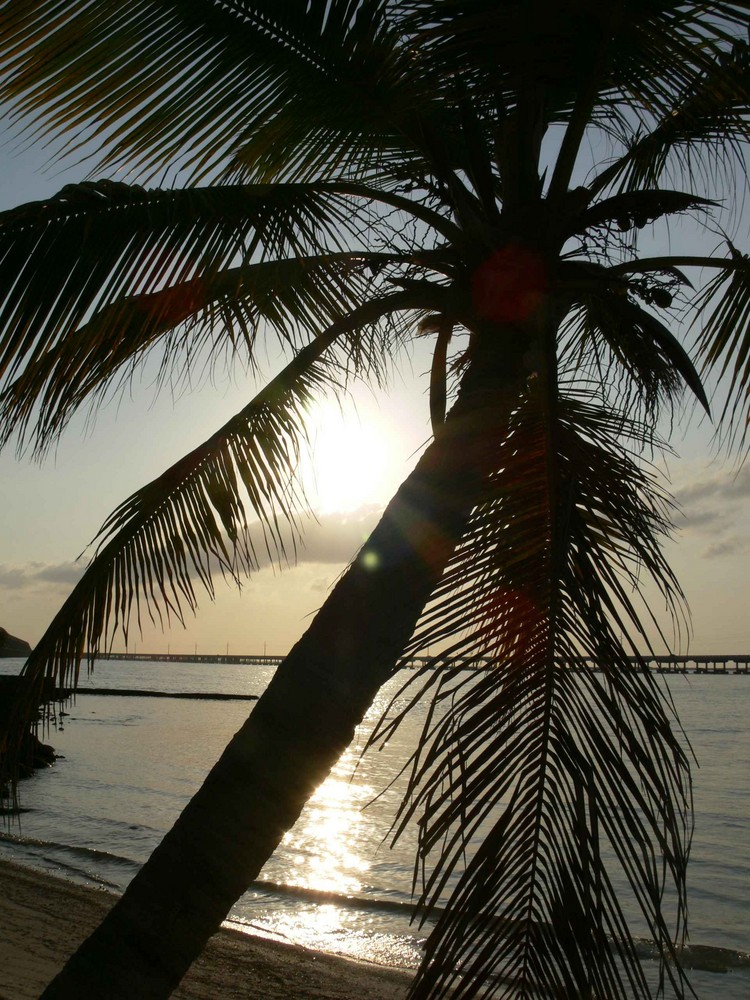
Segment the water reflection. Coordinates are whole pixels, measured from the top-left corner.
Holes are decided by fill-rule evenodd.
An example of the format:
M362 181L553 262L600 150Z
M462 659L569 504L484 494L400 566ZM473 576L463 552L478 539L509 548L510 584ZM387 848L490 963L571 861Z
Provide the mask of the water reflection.
M227 921L227 925L236 929L287 943L292 943L314 950L398 968L415 969L421 960L422 941L408 933L387 933L362 926L370 924L377 928L383 924L377 915L364 919L348 910L331 904L296 907L294 911L280 911L276 904L251 923L248 919Z
M353 897L352 905L337 901L292 899L265 892L248 893L239 909L247 929L315 949L377 963L414 969L420 960L421 939L411 932L407 911L387 916L388 932L383 932L385 914L378 911L376 894L383 898L383 886L376 890L373 883L382 883L382 854L391 861L389 846L373 836L373 812L385 811L392 820L394 803L372 802L381 789L363 780L366 770L357 768L361 753L355 746L347 751L311 798L293 829L285 835L277 855L264 869L263 877L276 878L276 863L280 864L279 880L288 886ZM395 893L405 905L409 898L405 893ZM373 911L368 913L367 898L372 897ZM403 871L398 878L403 885Z
M340 893L358 893L362 890L364 878L370 867L370 858L366 856L367 836L362 810L373 794L370 786L356 781L355 760L349 751L342 758L327 779L312 796L297 824L283 839L283 849L293 863L287 879L292 884Z

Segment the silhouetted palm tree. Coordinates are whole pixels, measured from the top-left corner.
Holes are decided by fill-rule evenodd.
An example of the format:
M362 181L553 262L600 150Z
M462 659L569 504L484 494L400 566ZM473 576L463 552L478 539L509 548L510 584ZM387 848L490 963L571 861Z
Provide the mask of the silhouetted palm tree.
M4 744L7 768L47 675L64 687L75 678L81 661L142 612L181 619L217 564L231 576L258 564L249 522L259 521L263 548L280 555L293 543L302 499L291 481L309 402L321 390L343 391L348 377L381 379L395 346L415 332L434 340L430 401L434 437L373 533L182 816L102 925L44 996L166 997L273 850L351 737L378 688L416 648L444 649L415 683L414 698L438 698L418 750L401 819L418 817L425 905L439 897L451 872L466 867L431 938L413 996L503 996L650 996L611 874L623 872L677 993L685 988L676 953L684 928L690 789L688 765L669 710L644 665L633 670L627 656L649 648L648 613L637 599L641 577L651 578L678 619L683 597L659 547L671 524L671 503L641 452L658 444L657 421L687 387L708 406L694 363L665 324L686 308L697 318L693 357L730 380L727 409L741 435L747 413L750 263L730 242L717 255L638 256L637 237L644 225L687 213L708 227L717 194L732 193L748 137L748 3L548 0L11 0L0 9L4 99L74 149L100 143L96 171L126 169L139 183L94 179L0 216L0 435L43 455L77 409L127 379L155 353L164 377L199 356L254 367L258 338L279 342L289 363L216 434L122 504L99 531L97 554L24 668L31 692ZM685 269L706 266L716 276L694 296ZM462 673L448 658L482 655L492 669ZM602 673L578 673L568 662L578 654L596 658ZM483 845L464 862L465 847L481 832ZM163 175L180 182L144 187Z

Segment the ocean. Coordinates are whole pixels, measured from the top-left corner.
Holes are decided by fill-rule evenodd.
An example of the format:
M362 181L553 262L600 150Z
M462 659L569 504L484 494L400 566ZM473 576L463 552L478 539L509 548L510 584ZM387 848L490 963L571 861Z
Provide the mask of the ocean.
M253 705L238 698L216 701L80 693L59 726L45 737L64 758L22 784L20 824L0 830L0 856L89 885L122 890L168 829ZM240 899L229 916L230 925L324 951L400 967L416 967L429 926L420 929L410 921L414 839L407 836L392 849L389 834L402 784L398 776L421 729L423 706L382 750L361 755L367 734L404 678L396 678L382 691L352 744L262 872L262 880ZM674 676L664 677L699 763L694 773L695 825L689 880L690 942L699 958L690 980L702 1000L748 1000L750 989L750 676ZM261 694L274 668L243 665L101 660L81 687L186 693ZM0 673L18 673L22 660L0 660Z

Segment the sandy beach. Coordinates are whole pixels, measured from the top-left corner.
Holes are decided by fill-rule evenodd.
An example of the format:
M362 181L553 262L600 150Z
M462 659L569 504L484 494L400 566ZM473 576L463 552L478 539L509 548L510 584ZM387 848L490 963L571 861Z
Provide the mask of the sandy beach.
M402 1000L411 981L408 973L313 952L297 946L273 942L224 928L211 941L173 996L185 1000L329 1000ZM87 888L0 860L0 1000L37 1000L42 990L86 935L94 928L116 899L106 891Z

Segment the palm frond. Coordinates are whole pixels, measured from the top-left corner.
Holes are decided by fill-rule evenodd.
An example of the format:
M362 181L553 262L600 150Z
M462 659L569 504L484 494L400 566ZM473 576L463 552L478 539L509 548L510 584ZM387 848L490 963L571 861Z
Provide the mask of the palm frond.
M105 392L113 380L126 380L157 345L161 351L159 380L187 368L196 357L204 364L224 356L252 363L254 338L260 323L293 347L306 339L305 327L322 327L364 300L369 286L378 284L387 265L409 265L410 256L338 249L345 234L366 224L376 233L377 218L360 219L352 198L365 205L375 192L361 186L231 186L160 191L105 181L69 186L48 201L23 206L0 215L0 383L3 445L18 428L21 441L35 419L35 448L40 454L63 428L73 409L92 392ZM446 266L426 247L420 258L422 271ZM442 225L447 221L416 205L417 218ZM391 195L390 203L406 208L405 199Z
M702 372L726 382L726 394L721 416L729 425L729 437L743 445L747 437L750 414L750 255L742 254L730 245L731 255L726 267L719 267L718 272L694 300L695 318L692 325L700 327L696 339L698 357L702 359Z
M285 257L329 250L322 241L326 235L335 250L341 235L331 234L335 226L346 228L348 214L334 196L301 186L198 188L164 191L102 180L94 184L70 185L48 201L28 205L0 214L0 378L11 378L53 346L62 335L86 322L92 314L125 296L144 295L194 279L207 280L228 266L257 257Z
M582 233L594 228L614 226L621 231L636 228L640 229L664 217L703 208L714 207L717 203L691 193L665 190L626 191L598 201L586 209L573 223L571 234Z
M248 116L234 139L226 169L228 176L245 180L266 180L276 176L304 180L326 175L373 180L395 173L418 177L436 168L434 150L425 140L425 123L431 116L446 117L446 109L438 105L430 91L415 86L417 78L411 71L420 53L404 45L390 21L390 4L374 0L356 5L356 14L349 0L303 5L286 19L285 27L302 53L301 65L275 86L273 113ZM279 6L271 5L268 12L276 30Z
M636 282L618 286L607 271L587 266L583 268L584 290L577 293L575 305L566 323L569 339L565 346L566 354L577 354L580 363L595 371L607 391L619 394L626 411L636 405L652 425L663 404L671 405L684 385L688 386L705 410L709 412L709 403L701 380L689 356L678 340L658 318L635 302L634 292L652 303L658 302L663 294L671 304L671 296L661 284L639 286ZM591 276L587 292L585 289L586 276Z
M715 190L718 177L725 171L729 174L738 167L744 174L750 130L750 50L745 40L734 38L707 64L698 64L691 79L675 91L675 99L654 122L650 122L629 143L626 152L598 174L592 185L594 192L617 185L621 192L658 186L666 173L692 179L699 177L708 188Z
M156 291L127 294L95 311L91 318L78 328L63 329L47 350L35 349L20 375L0 392L0 447L15 435L19 452L28 441L39 458L55 443L73 413L88 399L94 408L112 386L123 387L158 347L159 367L156 383L186 379L193 367L241 358L243 365L254 364L257 333L272 331L285 349L294 349L309 339L311 330L324 328L374 295L373 273L401 262L400 255L344 252L259 262L198 275ZM360 370L379 366L381 353L365 352L352 351Z
M288 561L293 557L300 534L299 516L304 508L304 488L295 478L300 448L305 439L304 418L314 396L327 387L341 392L342 369L334 358L325 356L340 338L363 336L367 328L403 311L406 320L423 307L413 292L397 292L371 301L327 328L214 435L121 504L107 519L95 539L96 555L26 662L22 672L28 683L21 691L4 738L0 778L14 780L21 737L36 716L46 678L60 691L75 685L84 655L92 664L97 653L121 630L126 640L133 620L139 628L143 612L161 625L195 611L198 602L196 584L213 597L213 575L218 571L239 583L242 576L256 568L263 560ZM255 517L254 527L248 519L248 511Z
M0 41L8 57L2 97L15 100L19 115L44 116L39 130L67 134L91 145L89 127L93 122L104 153L100 164L116 165L124 160L149 172L177 163L197 178L231 155L252 146L257 178L284 168L284 156L308 147L302 160L314 160L316 142L324 146L323 160L334 166L337 147L369 160L395 150L400 157L414 144L405 139L409 117L420 105L410 90L383 0L368 0L353 6L349 0L281 0L256 2L205 0L135 0L127 5L47 2L5 5Z
M599 97L592 110L594 122L622 116L624 108L641 114L644 108L671 113L676 95L687 93L699 74L709 72L719 51L728 50L740 31L744 33L748 9L747 3L712 3L712 18L707 20L703 3L650 3L646 0L632 0L618 5L615 12L605 5L595 9L584 3L561 4L546 0L531 4L516 0L498 5L490 0L449 0L438 5L431 0L401 0L398 6L403 13L403 28L430 56L419 64L422 71L444 79L452 73L470 79L474 94L502 93L513 105L515 96L537 83L544 88L550 121L569 121L575 95L587 82L592 54L608 41L607 71L598 83Z
M415 649L439 641L449 647L406 687L414 702L432 698L395 834L418 816L419 856L415 875L425 912L450 894L450 902L439 919L412 992L412 997L473 996L501 997L566 996L650 997L616 879L625 878L679 996L686 982L675 960L685 918L684 878L689 838L690 783L686 757L664 702L646 669L632 669L618 632L629 646L648 639L630 593L642 568L655 579L672 609L678 614L682 595L660 552L659 541L669 522L668 500L622 446L623 416L575 399L563 400L552 437L532 385L505 440L498 443L498 472L487 485L487 496L412 643ZM601 674L577 672L569 662L583 654L599 661ZM673 911L664 902L664 880L677 886ZM386 738L404 716L382 722L376 738Z

